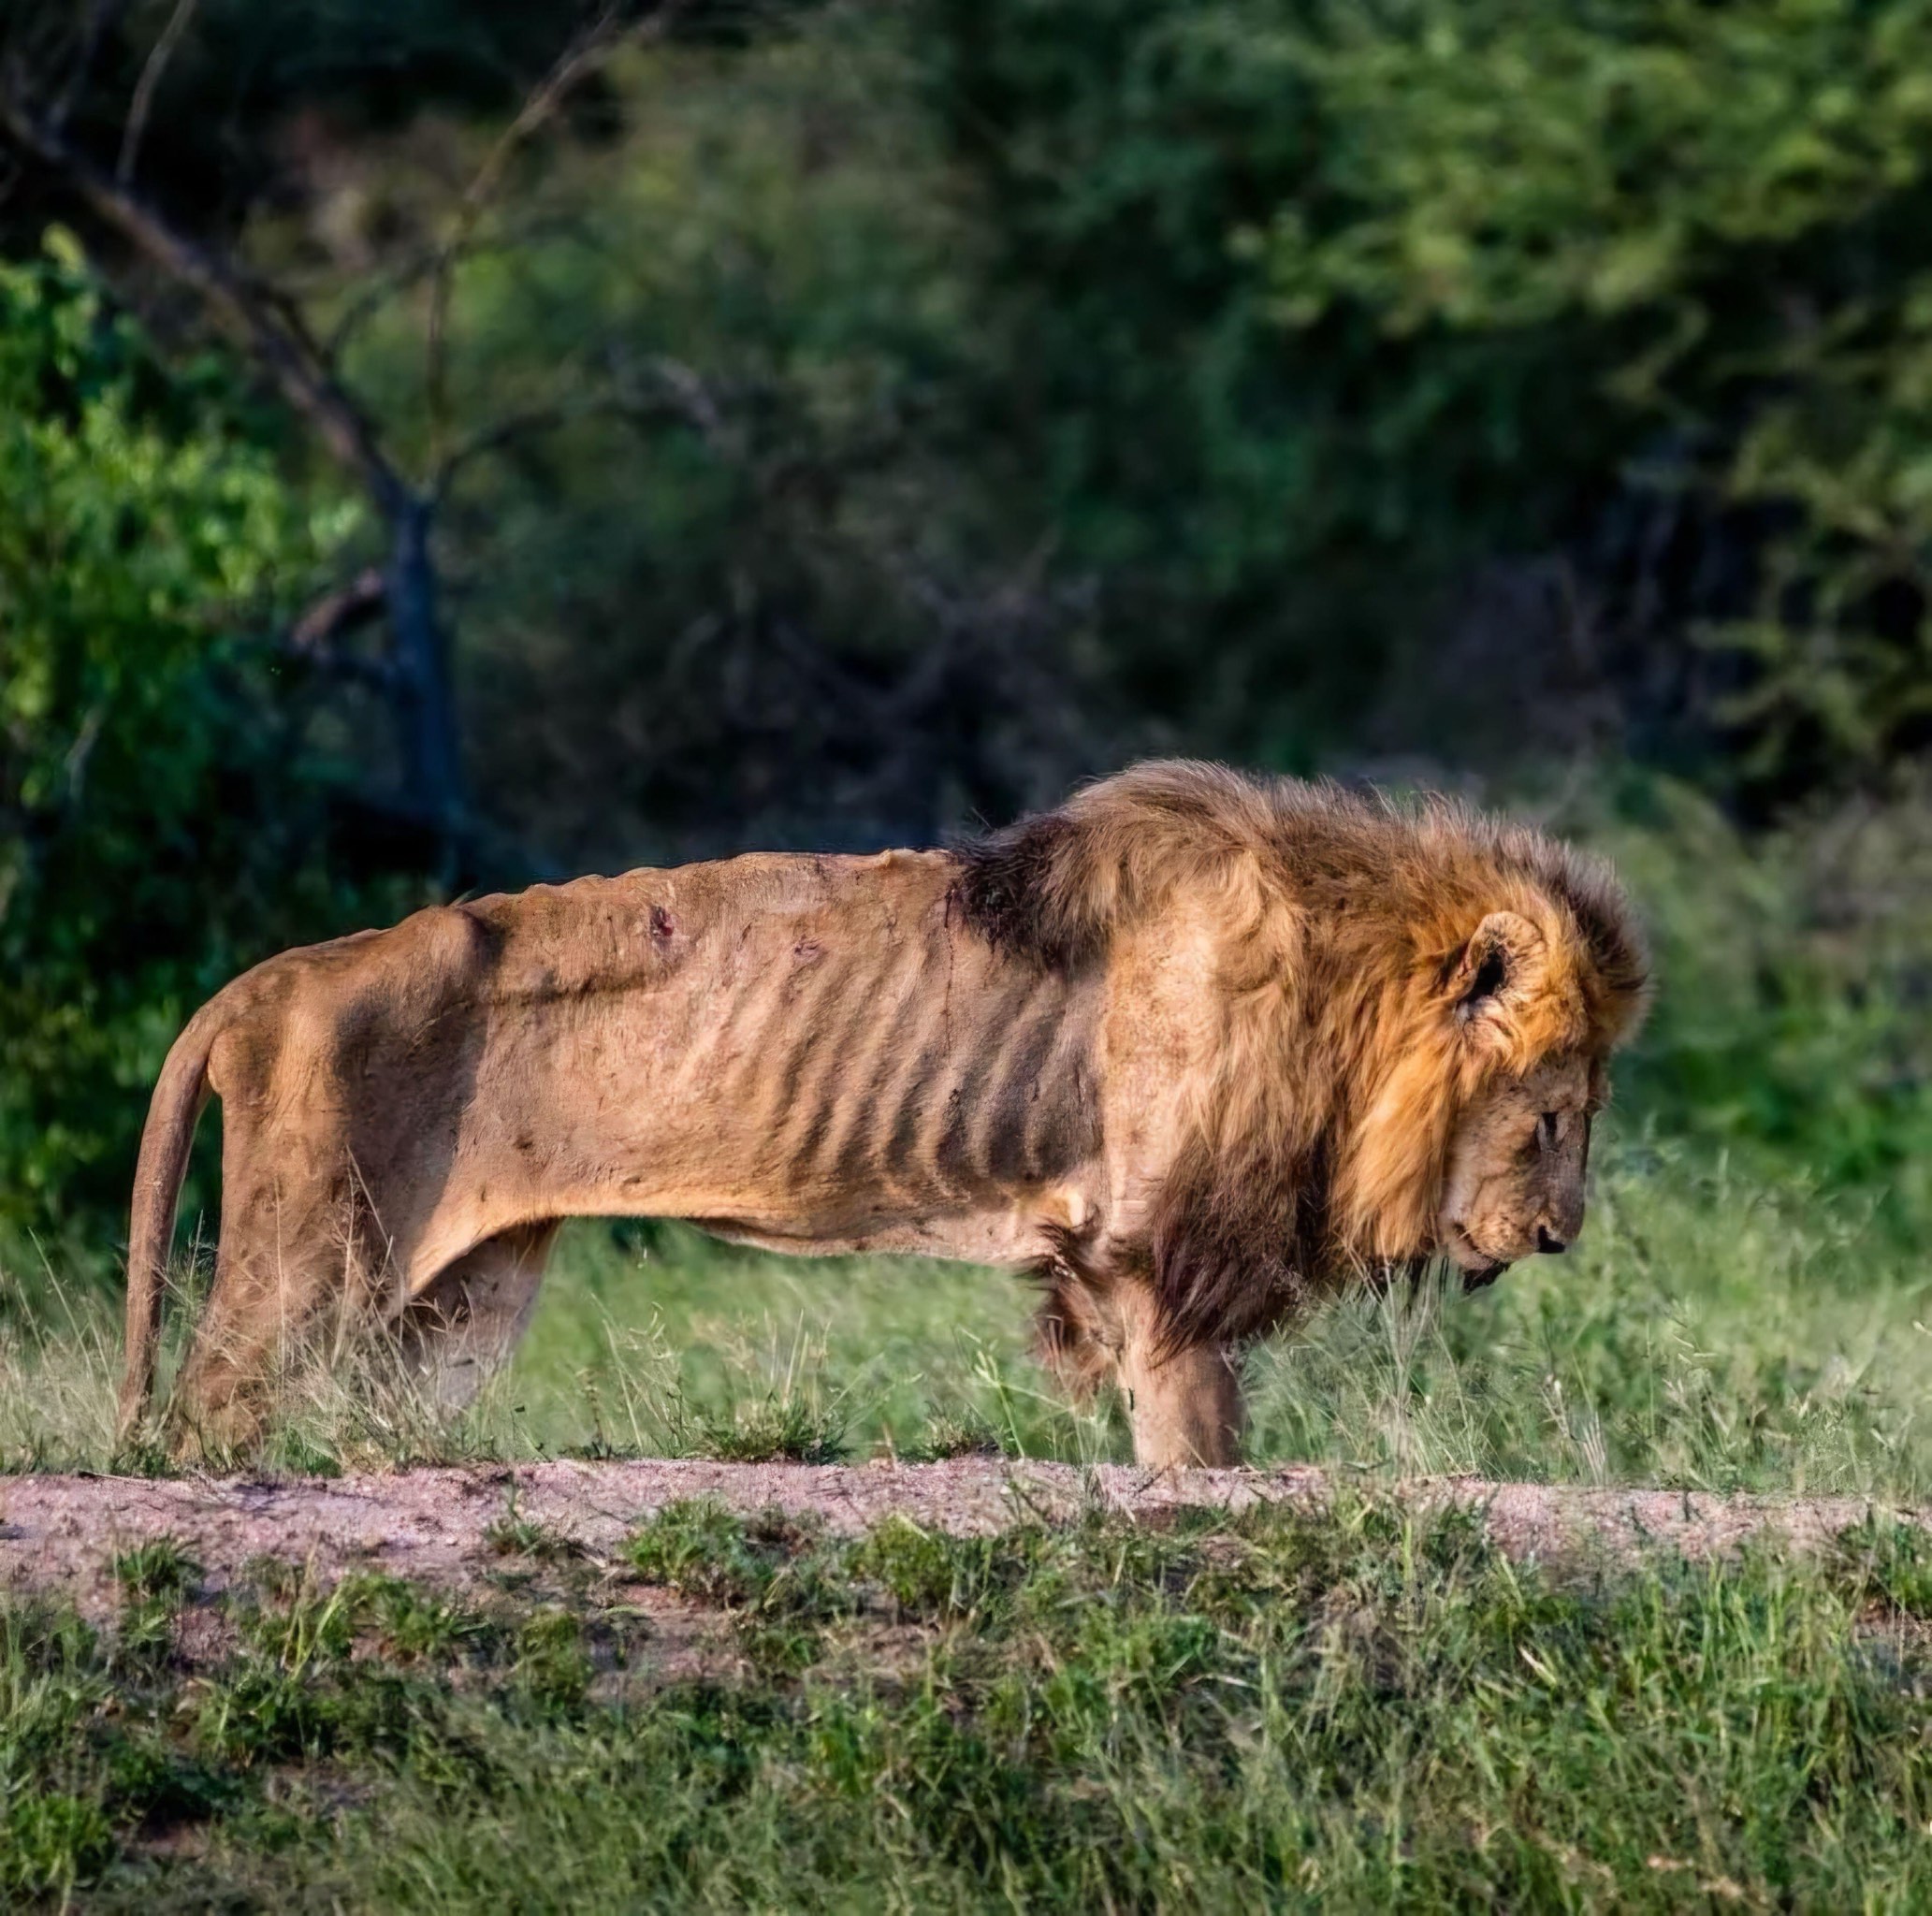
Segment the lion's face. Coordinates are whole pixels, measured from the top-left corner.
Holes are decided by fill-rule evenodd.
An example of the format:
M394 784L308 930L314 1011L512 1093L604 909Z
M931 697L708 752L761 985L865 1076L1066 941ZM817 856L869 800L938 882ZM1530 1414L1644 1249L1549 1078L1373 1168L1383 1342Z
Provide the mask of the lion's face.
M1586 1059L1572 1057L1546 1061L1520 1077L1496 1081L1472 1102L1452 1139L1438 1226L1440 1247L1461 1268L1472 1285L1489 1281L1506 1265L1538 1252L1562 1252L1576 1237L1583 1223L1594 1074Z

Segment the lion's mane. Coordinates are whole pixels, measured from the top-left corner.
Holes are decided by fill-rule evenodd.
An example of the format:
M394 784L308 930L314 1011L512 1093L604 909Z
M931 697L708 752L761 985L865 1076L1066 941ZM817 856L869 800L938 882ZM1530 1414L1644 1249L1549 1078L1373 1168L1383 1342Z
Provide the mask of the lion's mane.
M1041 967L1069 970L1102 964L1119 938L1158 934L1164 913L1184 912L1212 926L1221 1032L1210 1064L1189 1088L1184 1144L1156 1199L1145 1249L1170 1346L1236 1340L1260 1332L1350 1278L1384 1276L1426 1256L1458 1115L1493 1073L1519 1073L1560 1052L1604 1057L1641 1017L1649 967L1628 905L1607 865L1537 833L1436 797L1406 805L1322 783L1256 778L1208 763L1157 761L1092 785L1064 805L961 849L954 896L967 922L996 947ZM1070 1243L1042 1315L1049 1345L1075 1333L1086 1307L1078 1292L1094 1281ZM1533 965L1476 949L1486 918L1512 912L1539 934ZM1471 971L1480 972L1483 1043L1470 1042Z

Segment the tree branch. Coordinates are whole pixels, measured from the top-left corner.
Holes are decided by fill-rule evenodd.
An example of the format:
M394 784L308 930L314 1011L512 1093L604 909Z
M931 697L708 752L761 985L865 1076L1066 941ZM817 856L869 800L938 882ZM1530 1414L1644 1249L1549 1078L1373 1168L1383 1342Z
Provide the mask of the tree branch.
M445 498L458 474L471 463L514 445L519 441L558 429L581 419L611 414L632 421L658 419L690 425L711 442L720 423L707 394L702 414L667 374L662 375L664 390L656 395L641 392L630 382L603 383L559 399L514 412L467 436L444 456L428 486L428 497L436 503Z
M117 24L128 0L91 0L74 39L74 51L65 75L53 97L50 120L54 128L63 128L92 75L101 44Z
M509 414L464 439L444 457L435 473L429 488L431 498L441 502L460 471L474 461L509 447L520 440L550 431L598 410L601 402L608 404L607 396L600 393L532 407Z
M668 3L641 26L619 30L614 7L569 46L495 142L464 192L431 268L429 310L426 342L425 385L433 443L441 450L447 420L447 326L455 267L497 193L512 158L528 140L555 116L574 90L606 63L624 43L661 36L676 8Z
M382 616L387 603L387 578L380 568L370 567L316 601L294 621L277 649L284 659L339 680L367 686L392 699L401 680L396 663L386 659L363 656L341 649L341 640L350 632Z
M116 182L123 188L131 181L153 100L166 68L195 14L198 0L179 0L143 66L131 101L115 174Z
M0 90L0 127L14 144L67 184L94 212L153 263L195 292L215 317L240 336L254 358L337 458L357 476L385 517L394 522L413 509L414 491L385 452L370 421L340 383L304 328L270 291L178 229L157 210L125 187L71 144L59 129L35 117L9 90Z
M436 270L442 253L441 240L412 246L363 275L360 289L345 302L319 342L319 349L331 364L338 364L357 332L388 303L400 298ZM581 218L547 209L501 222L487 243L473 240L464 246L462 257L469 262L494 254L508 255L545 237L560 236L581 239ZM333 269L325 269L315 275L317 289L324 294L339 293L341 281ZM303 282L290 274L283 283L300 287Z
M385 609L387 583L382 570L370 566L342 587L324 596L298 617L289 631L285 649L310 657L326 657L343 634L374 618Z

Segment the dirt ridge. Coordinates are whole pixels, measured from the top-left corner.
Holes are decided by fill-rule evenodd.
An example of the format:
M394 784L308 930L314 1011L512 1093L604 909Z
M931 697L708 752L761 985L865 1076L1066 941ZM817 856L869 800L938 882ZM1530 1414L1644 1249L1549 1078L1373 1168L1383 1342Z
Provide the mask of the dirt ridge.
M1599 1488L1440 1477L1388 1481L1298 1465L1258 1470L1148 1472L1122 1464L1092 1467L978 1457L927 1464L815 1465L632 1459L425 1468L327 1478L165 1478L44 1474L0 1478L0 1588L104 1600L115 1554L158 1536L179 1540L218 1590L262 1554L308 1564L323 1578L363 1568L452 1586L472 1583L497 1560L488 1532L508 1515L541 1526L594 1559L607 1559L636 1522L679 1499L711 1497L748 1514L773 1507L853 1534L894 1515L953 1534L987 1534L1026 1519L1062 1523L1097 1506L1137 1520L1155 1520L1184 1507L1239 1510L1263 1500L1319 1507L1342 1492L1392 1496L1421 1511L1458 1506L1480 1511L1491 1540L1515 1560L1554 1561L1664 1550L1695 1560L1733 1554L1755 1538L1812 1551L1871 1515L1932 1528L1932 1510L1904 1509L1853 1498L1772 1498L1654 1488Z

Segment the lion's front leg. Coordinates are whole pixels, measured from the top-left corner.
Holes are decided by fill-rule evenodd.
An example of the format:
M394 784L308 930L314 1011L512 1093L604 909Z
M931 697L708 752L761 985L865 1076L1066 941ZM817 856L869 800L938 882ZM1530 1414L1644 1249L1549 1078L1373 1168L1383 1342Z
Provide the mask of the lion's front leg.
M1149 1468L1232 1466L1238 1462L1244 1418L1238 1354L1224 1345L1200 1345L1165 1356L1158 1351L1156 1314L1152 1294L1140 1285L1128 1284L1116 1296L1124 1335L1117 1362L1120 1384L1128 1407L1137 1463Z

